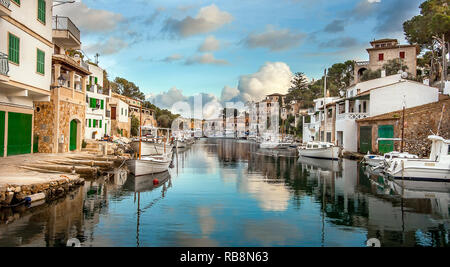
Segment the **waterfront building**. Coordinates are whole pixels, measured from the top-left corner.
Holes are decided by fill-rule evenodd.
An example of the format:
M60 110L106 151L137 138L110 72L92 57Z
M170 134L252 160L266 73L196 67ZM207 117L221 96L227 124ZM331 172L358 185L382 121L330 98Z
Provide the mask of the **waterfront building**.
M405 108L405 127L403 127L403 111L401 108L395 111L357 120L358 151L362 153L369 151L372 153L385 153L395 150L400 152L401 146L401 142L387 141L377 141L378 137L401 138L402 134L402 127L404 134L404 151L423 157L429 156L431 142L427 139L431 132L437 133L440 124L439 135L446 139L450 139L450 116L445 116L447 108L450 106L450 97L442 95L440 101L414 107ZM444 115L441 122L441 116L445 104Z
M358 144L358 130L356 120L362 119L383 114L402 109L403 105L409 108L435 102L439 100L439 93L437 88L431 87L424 84L409 80L402 79L400 74L384 77L356 84L349 87L345 90L345 96L332 104L332 107L327 106L328 115L331 112L335 114L334 118L335 128L334 138L330 141L343 147L345 151L368 153L366 152L371 149L366 137L371 135L369 128L364 128L361 133L363 137ZM392 137L393 131L392 127L386 126L381 137ZM328 128L326 134L330 135L330 129Z
M397 39L378 39L380 40L375 40L370 43L372 47L366 49L369 55L369 61L357 61L355 65L354 72L354 83L358 83L366 70L371 70L373 71L381 69L389 60L394 60L399 59L407 68L406 72L410 73L414 77L416 77L417 71L417 56L420 52L420 48L416 45L400 45Z
M86 92L86 111L85 134L84 138L88 140L96 140L100 139L106 135L111 135L111 126L110 113L107 109L111 96L111 90L104 87L103 78L103 74L104 70L95 63L88 62L89 71L92 73L87 79Z
M1 0L0 5L0 158L13 155L33 153L37 148L33 141L34 131L33 126L34 118L34 102L39 101L49 101L51 93L50 88L52 68L52 54L53 50L52 37L52 12L51 8L52 2L47 0L27 1L19 1Z
M121 100L128 104L129 108L129 115L131 119L133 116L140 121L141 117L140 112L142 106L142 121L141 125L146 126L152 126L156 127L157 125L155 114L155 111L151 109L143 107L143 101L139 100L129 97L121 95L116 95L121 98Z
M336 97L328 97L322 98L314 99L314 108L307 110L307 116L303 116L303 134L302 139L304 143L312 141L317 141L325 139L325 134L320 131L321 126L324 121L324 117L323 108L324 104L329 104L340 98ZM328 131L327 134L330 135L331 131ZM327 122L328 125L331 122Z
M62 153L72 151L81 151L82 141L85 134L86 102L86 82L87 78L91 73L87 64L83 59L83 55L81 51L81 44L80 31L68 17L53 16L52 21L52 41L54 45L52 58L51 81L51 93L50 102L35 102L35 109L34 130L36 134L36 142L38 146L35 150L42 153Z
M130 137L131 127L131 119L129 115L129 105L123 100L123 96L116 93L112 93L109 105L111 117L111 135L127 137Z

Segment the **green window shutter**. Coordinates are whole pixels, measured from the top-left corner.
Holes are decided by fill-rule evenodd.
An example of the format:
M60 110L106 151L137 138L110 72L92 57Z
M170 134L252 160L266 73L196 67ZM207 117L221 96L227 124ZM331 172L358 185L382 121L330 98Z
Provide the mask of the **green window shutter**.
M19 6L21 3L21 1L19 0L11 0L14 2L18 4Z
M18 64L20 64L20 52L20 39L16 36L10 33L9 34L9 57L8 57L11 62Z
M42 51L38 49L37 52L37 72L43 74L45 74L45 52Z
M98 79L99 78L95 77L95 84L99 83L98 82Z
M45 0L38 0L38 20L45 24L46 22L46 4Z
M99 128L102 128L102 120L100 120L99 124Z
M89 76L89 85L92 85L92 76Z
M104 100L101 100L101 109L104 109Z
M91 119L89 119L89 128L91 128Z

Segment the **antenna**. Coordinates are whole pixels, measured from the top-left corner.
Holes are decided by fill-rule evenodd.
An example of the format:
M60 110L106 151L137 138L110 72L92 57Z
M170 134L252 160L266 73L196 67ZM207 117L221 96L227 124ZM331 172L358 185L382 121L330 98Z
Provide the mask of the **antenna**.
M95 64L97 64L98 66L99 60L98 59L100 55L99 53L96 53L95 58Z

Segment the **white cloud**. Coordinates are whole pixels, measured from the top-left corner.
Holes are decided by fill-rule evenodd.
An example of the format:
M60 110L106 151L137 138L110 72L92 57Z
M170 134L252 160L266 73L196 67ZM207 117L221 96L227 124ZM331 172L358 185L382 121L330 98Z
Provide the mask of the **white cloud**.
M124 17L120 14L114 13L106 10L96 9L89 8L88 6L81 1L71 4L58 6L54 8L54 15L63 16L67 16L74 22L76 26L80 28L82 32L108 32L113 30L117 28L118 24L124 21Z
M247 46L251 48L262 47L267 48L272 51L279 51L286 50L292 47L299 45L306 35L302 33L294 33L287 29L276 29L273 25L268 25L263 33L254 33L247 36L244 42Z
M220 46L220 42L213 36L208 36L199 48L198 50L202 52L210 52L214 51L219 50Z
M230 86L226 86L222 89L221 96L221 101L224 102L229 101L238 96L240 92L239 91L237 88L229 87Z
M224 25L230 23L233 19L232 15L224 11L221 11L216 5L212 4L212 5L201 8L195 18L188 16L181 20L171 18L166 21L164 28L164 30L171 32L179 36L183 37L187 37L198 34L206 33L214 31L218 29Z
M127 47L128 47L128 43L119 38L114 37L110 37L110 38L103 42L102 41L85 46L84 50L89 54L93 54L98 53L101 55L109 55L117 53L121 50Z
M206 64L221 65L225 65L229 64L229 62L225 60L220 59L216 59L213 54L209 53L206 53L199 55L188 58L185 63L186 65L199 64Z
M162 60L165 62L171 62L181 60L183 57L183 55L179 54L171 54L173 55L169 56Z
M293 74L287 64L282 62L267 62L255 73L247 75L242 75L239 80L238 88L239 94L233 98L236 100L247 101L261 101L267 94L277 93L286 94L291 85ZM226 87L222 90L222 95L228 97L236 92Z

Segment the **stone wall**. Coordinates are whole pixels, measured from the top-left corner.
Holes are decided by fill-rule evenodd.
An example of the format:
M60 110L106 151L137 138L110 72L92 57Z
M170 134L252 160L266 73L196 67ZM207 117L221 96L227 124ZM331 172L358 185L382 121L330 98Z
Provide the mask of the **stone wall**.
M447 98L435 103L425 105L413 108L407 109L405 113L404 146L404 151L423 157L428 157L430 152L431 143L427 138L429 135L436 134L439 123L442 115L442 120L440 128L439 135L446 139L450 139L450 98ZM358 122L358 141L359 139L359 126L372 126L372 143L373 153L378 151L376 140L378 137L378 125L394 125L394 137L399 138L401 137L402 127L402 111L396 111L371 118L360 120ZM401 142L397 140L394 144L394 149L400 151ZM444 113L442 113L442 107L445 105Z
M35 102L34 125L34 133L39 136L38 153L61 153L69 151L70 137L70 121L74 119L77 121L77 151L81 151L81 145L84 137L85 123L85 110L86 108L84 104L78 104L68 101L60 101L58 108L56 102L56 97L53 95L50 102ZM59 145L59 139L58 138L64 135L64 143ZM59 110L59 122L56 124L57 114L57 110Z
M118 129L123 130L123 136L128 138L130 137L131 125L131 120L125 123L126 122L119 122L116 120L111 120L111 135L116 136L122 136L119 131L120 130Z

